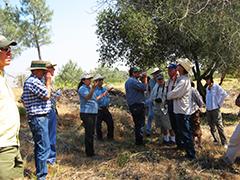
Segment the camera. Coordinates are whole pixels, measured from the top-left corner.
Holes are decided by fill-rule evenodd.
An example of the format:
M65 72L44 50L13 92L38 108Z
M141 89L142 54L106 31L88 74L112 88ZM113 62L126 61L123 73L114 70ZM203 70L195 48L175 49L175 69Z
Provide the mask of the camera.
M157 103L162 103L162 99L160 98L156 98L155 101Z

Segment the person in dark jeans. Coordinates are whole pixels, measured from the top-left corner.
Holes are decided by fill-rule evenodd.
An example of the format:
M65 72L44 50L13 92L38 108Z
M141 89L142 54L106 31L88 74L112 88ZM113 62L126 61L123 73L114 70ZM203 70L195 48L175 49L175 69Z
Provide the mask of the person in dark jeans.
M91 87L91 79L94 77L87 73L86 73L82 75L80 82L78 86L78 92L80 99L80 117L83 122L83 123L85 130L85 151L87 156L90 157L95 155L94 150L94 133L98 110L98 105L96 100L96 96L94 93L95 89L97 85L96 81Z
M139 67L131 67L129 71L129 77L125 84L126 97L130 112L131 112L135 126L135 144L138 145L142 145L144 144L143 140L143 136L145 120L145 109L144 104L145 100L144 95L144 91L146 90L147 84L147 77L146 73L141 73L141 71ZM138 79L139 77L141 80L140 82Z
M196 158L192 134L192 130L190 125L191 105L191 99L192 95L191 86L191 82L189 77L192 73L192 69L193 65L189 59L185 58L181 58L177 59L178 64L177 67L177 72L178 70L180 76L176 79L176 85L174 89L167 93L167 99L169 100L173 100L173 109L175 114L176 120L176 126L178 130L178 139L182 144L183 147L186 152L186 158L191 159L189 160L194 159Z
M98 113L96 127L97 139L99 140L103 140L102 130L102 122L104 121L107 125L107 129L108 133L107 136L108 140L113 140L114 138L114 125L111 113L110 113L108 108L109 106L110 100L108 92L111 91L112 88L108 89L105 87L103 87L103 83L104 77L99 74L97 74L94 78L93 80L99 83L95 90L96 97L98 105Z

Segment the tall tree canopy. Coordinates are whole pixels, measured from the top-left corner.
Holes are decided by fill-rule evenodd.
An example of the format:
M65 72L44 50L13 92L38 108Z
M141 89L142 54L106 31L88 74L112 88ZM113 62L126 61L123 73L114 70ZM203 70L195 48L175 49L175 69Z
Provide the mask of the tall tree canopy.
M240 27L240 1L236 0L227 1L211 0L200 1L198 0L184 0L180 1L170 0L146 0L142 1L130 0L118 0L116 4L101 11L97 19L97 33L99 40L99 49L100 57L99 61L104 64L111 65L116 62L121 61L129 65L138 65L145 68L158 65L170 60L173 54L176 57L186 57L192 60L195 64L194 75L198 83L199 89L203 95L201 80L208 74L212 74L217 70L224 74L231 73L239 68L240 60L240 35L239 31Z

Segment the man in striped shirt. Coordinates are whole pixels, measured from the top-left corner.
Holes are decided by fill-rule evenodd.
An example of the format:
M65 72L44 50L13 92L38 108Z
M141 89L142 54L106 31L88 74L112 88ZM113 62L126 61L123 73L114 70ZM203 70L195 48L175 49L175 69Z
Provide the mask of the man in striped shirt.
M26 109L28 118L29 125L33 135L34 145L34 151L36 171L37 179L45 180L47 175L47 159L49 155L50 151L50 147L48 127L49 119L48 115L51 109L51 103L50 99L51 91L51 76L47 70L46 66L46 62L42 61L32 61L30 69L31 70L31 74L25 81L23 89L22 100ZM45 75L45 85L43 82L43 78Z

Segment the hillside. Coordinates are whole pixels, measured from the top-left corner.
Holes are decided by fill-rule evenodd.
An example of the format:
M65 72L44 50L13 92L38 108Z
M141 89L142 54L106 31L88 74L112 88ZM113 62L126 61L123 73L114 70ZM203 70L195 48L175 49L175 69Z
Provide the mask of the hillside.
M233 167L225 167L219 159L224 154L225 149L219 146L213 145L209 129L203 119L202 125L203 133L203 149L197 148L197 160L193 161L189 161L184 158L184 153L174 148L176 147L159 145L158 140L159 133L155 132L153 138L146 139L147 143L145 147L138 147L134 145L134 140L133 123L130 115L127 111L124 98L118 94L112 95L112 106L110 110L113 116L115 127L115 141L95 141L95 148L97 156L92 158L86 158L84 151L84 132L79 115L79 101L76 92L68 90L64 92L64 95L57 105L59 114L57 141L57 163L53 166L49 166L49 172L48 179L113 179L240 179L240 161L236 163ZM30 178L34 178L33 173L35 170L33 152L33 143L31 139L31 134L25 116L21 116L21 149L25 164L25 171L26 179ZM230 95L225 102L223 110L224 112L225 128L228 139L229 139L239 119L237 116L238 110L233 101L239 88L233 87L238 85L236 81L232 82L230 87L227 82L224 86ZM21 92L21 90L16 90L17 97ZM103 129L106 130L105 124Z

